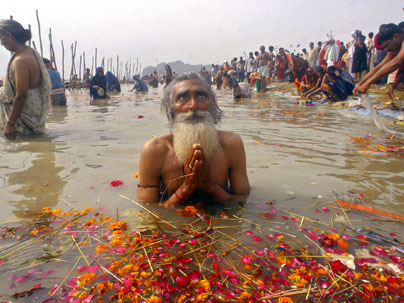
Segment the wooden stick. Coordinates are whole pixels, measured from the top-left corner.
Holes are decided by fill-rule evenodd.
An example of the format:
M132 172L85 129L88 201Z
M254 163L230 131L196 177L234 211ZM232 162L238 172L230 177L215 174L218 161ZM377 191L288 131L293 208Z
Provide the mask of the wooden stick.
M31 39L29 41L29 47L31 47L32 41L31 43L32 37L32 33L31 26L32 25L28 24L28 28L31 34Z
M97 68L98 67L97 64L97 60L98 52L96 47L95 49L95 67Z
M337 199L331 191L331 194L337 203L340 207L346 217L348 221L351 226L351 228L354 228L349 218L344 209L341 205L340 200Z
M92 57L92 61L91 74L94 75L94 57Z
M116 74L115 74L119 80L119 55L117 55L116 71Z
M84 259L87 264L87 266L90 266L90 264L88 260L78 245L76 241L74 236L73 235L71 236L76 247L81 255Z
M82 68L81 70L82 62L82 55L80 55L80 59L79 70L79 80L82 80Z
M62 80L65 81L65 77L64 72L65 74L64 61L64 45L63 40L61 40L62 50Z
M35 41L32 41L33 48L36 50L37 50L36 46Z
M235 215L233 215L233 217L239 220L241 220L249 223L254 225L258 227L260 227L263 225L260 225L250 220L241 218Z
M39 17L38 10L36 10L36 15L38 26L39 37L40 45L40 51L42 58L43 56L43 47L42 42L41 29Z
M87 70L86 69L86 62L85 57L85 53L83 50L83 71Z
M65 276L64 278L58 286L49 296L51 296L55 295L60 288L70 275L73 271L79 262L81 258L80 256L76 261L75 263L70 270Z
M139 203L129 198L122 195L119 195L119 197L123 198L135 204L140 207L147 212L159 220L170 226L176 228L174 229L178 229L177 227L170 223L164 220L159 216L155 213L151 211Z
M57 68L55 54L53 46L52 35L51 28L49 28L49 36L48 34L49 40L49 46L50 56L50 60L52 64L52 65L56 70Z
M143 249L145 256L146 257L152 273L153 271L154 273L154 270L150 260L148 256L147 252L145 248L143 248Z
M277 298L287 296L295 295L300 294L304 294L308 292L308 289L301 289L303 290L291 291L286 291L278 294L267 296L261 297L261 298L257 300L260 301ZM318 292L319 290L315 288L310 290L313 292Z

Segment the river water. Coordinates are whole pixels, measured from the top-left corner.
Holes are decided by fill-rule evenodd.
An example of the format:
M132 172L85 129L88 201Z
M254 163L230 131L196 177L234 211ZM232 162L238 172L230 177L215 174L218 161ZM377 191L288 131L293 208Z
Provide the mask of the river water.
M344 114L326 105L310 106L296 104L296 97L278 90L239 101L234 101L230 90L217 91L219 103L225 114L225 118L220 127L240 134L245 144L248 175L252 190L246 204L244 216L258 220L261 205L270 200L280 209L290 210L303 216L314 216L315 209L334 199L331 192L344 199L404 215L404 167L402 153L365 152L349 136L362 137L370 134L375 142L383 143L388 134L378 131L370 117ZM137 207L118 195L136 199L138 179L133 176L138 170L139 155L143 143L152 137L168 133L167 120L160 112L161 88L153 89L146 94L129 93L130 87L123 85L123 93L107 101L91 102L86 92L69 93L67 107L54 107L48 120L46 134L33 138L21 138L12 143L0 137L0 194L2 205L0 216L1 225L6 225L30 217L45 206L63 209L93 207L105 207L113 214ZM357 228L369 224L368 217L358 216L352 219ZM173 210L158 210L167 217L176 216ZM109 185L112 180L123 180L123 185L116 187ZM383 229L389 228L382 222L372 222L376 228ZM389 127L404 131L390 121L384 120ZM399 233L399 227L392 227ZM125 220L131 221L130 214ZM148 206L158 209L158 205Z
M330 191L341 194L349 191L366 194L361 200L369 206L379 206L386 210L404 214L404 169L403 158L398 155L379 152L365 153L350 140L350 136L362 137L370 134L380 141L387 137L385 133L378 131L371 118L344 114L325 105L311 107L294 104L296 97L277 92L254 96L249 100L234 101L229 90L217 91L219 103L225 114L221 128L239 133L243 139L246 151L248 176L253 189L248 202L255 203L270 200L287 200L292 206L305 208L317 201L321 202L331 201ZM26 217L46 206L64 208L70 203L79 208L90 206L97 202L112 209L119 208L124 201L116 196L120 194L135 198L138 180L131 175L138 172L139 154L143 143L151 137L164 134L168 131L166 119L160 112L160 100L162 89L154 89L144 95L130 93L124 85L123 93L107 101L91 102L85 92L69 94L67 107L54 107L48 120L46 134L35 138L22 138L13 144L0 138L0 195L2 202L1 221L6 222ZM110 187L110 180L122 180L125 184L116 188ZM393 122L385 121L391 127Z

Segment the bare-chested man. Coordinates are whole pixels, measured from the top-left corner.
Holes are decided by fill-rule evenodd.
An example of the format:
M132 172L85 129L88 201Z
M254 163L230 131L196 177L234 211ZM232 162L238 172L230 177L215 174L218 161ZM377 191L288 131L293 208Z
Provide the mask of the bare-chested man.
M196 74L191 74L176 77L165 90L162 102L162 109L166 114L169 121L170 133L147 141L142 148L140 159L138 195L139 201L149 202L160 201L161 197L160 190L166 190L169 194L164 206L170 206L185 202L194 194L201 191L209 195L213 200L222 201L229 199L232 193L237 194L245 194L249 192L250 188L246 172L246 158L243 143L239 135L229 131L220 131L216 129L216 124L220 122L223 113L218 107L215 94L207 83Z
M4 134L7 139L15 139L18 132L25 135L42 133L44 129L46 116L50 108L50 96L51 84L47 70L40 55L25 44L31 37L31 32L23 27L17 22L13 20L0 20L0 36L1 44L8 50L13 53L12 57L9 63L3 91L3 96L0 101L1 111L1 121L4 126Z
M265 50L265 46L260 46L260 52L257 58L258 59L258 63L261 76L261 90L263 93L266 89L266 78L269 77L269 65L271 61L271 57L269 55Z
M362 94L367 92L371 85L377 81L381 78L393 72L398 69L404 69L404 33L401 28L394 24L390 23L385 26L377 35L378 44L382 46L386 50L387 54L380 64L379 64L374 68L362 79L354 90L354 94Z

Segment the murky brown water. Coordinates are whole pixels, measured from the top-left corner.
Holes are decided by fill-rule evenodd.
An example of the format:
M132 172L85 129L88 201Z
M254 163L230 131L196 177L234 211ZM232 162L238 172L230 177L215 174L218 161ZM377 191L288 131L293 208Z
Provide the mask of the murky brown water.
M384 153L380 152L364 153L348 136L361 137L370 134L382 142L388 135L378 131L370 117L342 114L326 105L314 106L303 106L294 104L296 97L275 92L253 97L249 100L234 102L230 91L217 91L219 102L226 117L220 128L237 132L242 136L246 149L248 174L252 190L242 216L258 220L261 202L274 201L278 208L289 209L302 215L313 216L315 208L322 203L333 200L329 192L333 191L352 201L356 196L362 203L389 211L404 214L404 158L395 153ZM45 206L69 209L71 205L77 208L104 206L112 213L135 207L117 195L121 194L136 199L138 179L132 176L138 169L139 154L143 143L151 137L168 133L166 118L160 112L161 89L152 89L148 94L140 95L129 93L129 87L123 87L124 93L107 101L90 102L86 93L68 95L68 107L54 107L48 121L46 135L10 143L0 138L0 194L2 205L0 220L1 226L28 217ZM118 187L109 186L111 180L121 179L125 184ZM174 210L158 210L169 218ZM356 227L363 226L362 218L358 215ZM388 126L394 128L392 121L384 120ZM375 225L384 228L380 222Z
M159 111L160 90L153 90L145 95L130 94L126 86L121 96L114 96L110 102L99 101L91 103L85 93L69 95L68 107L54 107L48 122L46 135L10 143L0 138L0 192L3 210L0 214L1 221L13 220L39 210L44 206L59 207L67 206L64 200L79 207L91 205L99 199L101 204L119 208L122 201L116 197L118 193L136 198L137 180L131 176L138 171L139 152L143 143L151 137L161 135L167 132L166 118ZM387 135L378 131L369 117L341 114L326 106L302 106L293 104L295 97L283 96L278 93L258 96L237 103L233 101L230 91L218 91L220 105L227 116L221 127L239 133L243 138L247 154L248 174L252 187L251 202L266 200L284 200L291 196L285 192L294 192L296 198L290 203L301 206L312 204L314 197L322 196L321 201L327 201L330 190L343 194L349 191L368 194L363 200L370 206L383 205L383 209L404 213L404 169L403 158L393 154L373 153L365 156L357 146L350 140L348 136L363 136L370 134L382 140ZM113 189L108 182L116 179L124 180L124 185Z

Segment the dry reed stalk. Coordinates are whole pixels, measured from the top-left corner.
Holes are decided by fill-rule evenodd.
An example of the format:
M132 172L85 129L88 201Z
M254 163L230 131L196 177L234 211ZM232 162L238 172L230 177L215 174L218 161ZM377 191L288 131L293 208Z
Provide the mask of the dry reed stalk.
M71 236L74 243L79 252L84 259L88 267L89 266L91 265L86 257L80 248L77 242L76 241L74 236L73 235Z
M79 262L81 258L80 256L76 261L75 263L70 270L65 276L64 278L59 285L50 295L51 296L55 295L60 288L70 275Z
M176 229L179 229L176 226L164 220L159 216L155 213L151 211L139 203L129 198L122 195L119 195L120 197L125 199L135 204L140 207L147 212L162 222Z
M41 28L39 17L38 10L36 10L36 15L38 27L39 37L40 45L40 49L41 57L43 57L43 47L42 43Z
M351 226L351 228L354 228L351 222L351 221L346 213L344 209L341 205L339 201L332 192L330 192L333 197L343 212L348 221Z

